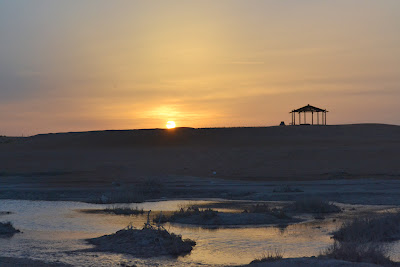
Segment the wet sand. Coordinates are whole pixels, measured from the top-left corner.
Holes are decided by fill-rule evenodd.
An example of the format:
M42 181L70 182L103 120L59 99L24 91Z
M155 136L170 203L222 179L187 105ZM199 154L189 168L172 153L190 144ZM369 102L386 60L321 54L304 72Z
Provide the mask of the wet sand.
M168 177L166 182L162 182L162 189L158 191L149 193L139 198L136 197L137 183L123 183L118 187L111 183L98 185L91 187L80 187L78 183L75 188L61 184L56 186L50 186L26 182L19 183L18 179L11 179L1 182L0 199L15 199L63 201L80 201L92 203L119 203L142 202L146 200L223 198L221 199L268 201L292 201L310 197L314 197L342 203L374 205L400 205L400 181L392 179L388 180L382 179L336 179L330 180L269 182L239 181L233 181L215 178L183 177ZM289 185L295 188L299 188L304 192L273 192L285 185Z

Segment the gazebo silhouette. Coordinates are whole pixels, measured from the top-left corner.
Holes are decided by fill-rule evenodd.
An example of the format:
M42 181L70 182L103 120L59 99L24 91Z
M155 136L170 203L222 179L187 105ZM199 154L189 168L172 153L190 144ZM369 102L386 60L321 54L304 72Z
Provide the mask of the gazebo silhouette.
M326 113L329 112L325 109L318 108L310 105L309 104L306 106L302 107L298 109L293 110L290 112L292 116L292 121L291 125L296 125L296 113L298 113L299 119L299 125L306 125L310 125L309 123L307 124L306 115L307 112L310 112L312 116L311 125L315 125L314 124L314 113L318 114L317 115L317 121L316 125L326 125ZM301 119L301 113L304 113L304 121L302 124ZM319 113L321 113L321 122L320 124L319 117Z

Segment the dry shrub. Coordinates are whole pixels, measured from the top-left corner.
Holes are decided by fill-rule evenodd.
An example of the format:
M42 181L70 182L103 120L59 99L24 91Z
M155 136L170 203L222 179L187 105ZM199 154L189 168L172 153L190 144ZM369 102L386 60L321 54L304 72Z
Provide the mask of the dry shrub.
M326 249L319 257L324 257L353 262L371 263L386 266L398 266L387 255L386 257L386 252L382 246L382 245L374 243L364 244L357 243L353 242L339 242L335 241L333 245Z
M275 208L271 208L267 205L269 204L256 204L254 205L253 205L243 211L245 213L261 213L271 215L279 219L290 219L290 216L287 215L284 210Z
M275 251L270 252L270 251L265 253L260 257L252 261L250 264L266 262L274 262L283 259L283 252L278 249L273 250Z
M168 217L164 215L161 214L157 216L153 219L154 222L158 222L162 223L169 222L176 222L183 218L189 218L193 216L195 216L202 220L208 220L217 217L218 213L218 212L214 210L209 208L207 209L199 209L198 207L194 206L190 206L186 208L181 208L177 211L175 211L172 215Z
M21 232L13 226L11 222L0 222L0 236L11 236L16 233L17 233Z
M130 207L116 206L113 205L112 207L104 209L104 212L108 213L112 213L118 215L136 215L143 214L144 212L144 210L137 207L133 208Z
M346 242L370 242L389 241L400 240L400 213L388 213L378 215L376 214L372 217L357 218L351 221L348 221L342 224L341 228L334 233L333 238L339 241Z

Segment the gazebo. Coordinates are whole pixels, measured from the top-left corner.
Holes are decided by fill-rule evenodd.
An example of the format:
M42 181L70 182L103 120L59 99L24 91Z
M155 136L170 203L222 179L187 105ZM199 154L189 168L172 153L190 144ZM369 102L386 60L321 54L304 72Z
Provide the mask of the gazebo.
M317 116L317 120L316 125L326 125L326 113L329 112L325 109L318 108L310 105L305 106L298 109L293 110L290 112L292 116L292 121L291 125L296 125L296 113L298 113L299 119L299 125L306 125L310 125L309 123L307 124L306 115L307 112L310 112L312 116L311 121L311 125L315 125L314 124L314 114L315 112ZM304 113L304 120L302 124L301 117L301 113ZM319 118L319 116L320 118L319 113L321 113L321 124Z

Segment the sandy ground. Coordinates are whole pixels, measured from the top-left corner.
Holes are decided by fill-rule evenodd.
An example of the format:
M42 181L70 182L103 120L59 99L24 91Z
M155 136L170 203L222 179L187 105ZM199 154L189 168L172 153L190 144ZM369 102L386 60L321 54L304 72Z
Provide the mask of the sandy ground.
M19 174L33 176L58 176L57 181L68 180L72 182L108 181L116 179L123 180L132 180L143 175L153 175L157 176L174 175L202 177L214 176L221 178L243 180L310 180L317 179L375 177L400 178L399 158L400 144L400 126L368 124L360 125L328 126L298 126L251 128L192 129L113 131L40 135L35 137L11 139L10 143L0 143L0 170L3 175Z
M0 138L0 198L6 198L95 201L105 193L115 192L119 194L134 187L141 189L145 186L153 188L151 184L143 185L143 181L150 179L155 180L161 192L144 195L145 199L163 197L214 197L265 200L290 200L294 197L306 194L322 194L332 200L353 203L398 204L400 201L396 195L400 185L397 181L400 176L400 127L391 125L361 124L337 126L297 126L254 128L194 129L113 131L40 135L26 138ZM301 188L304 192L288 194L272 193L272 190L285 183ZM373 200L369 199L372 192L375 196Z

